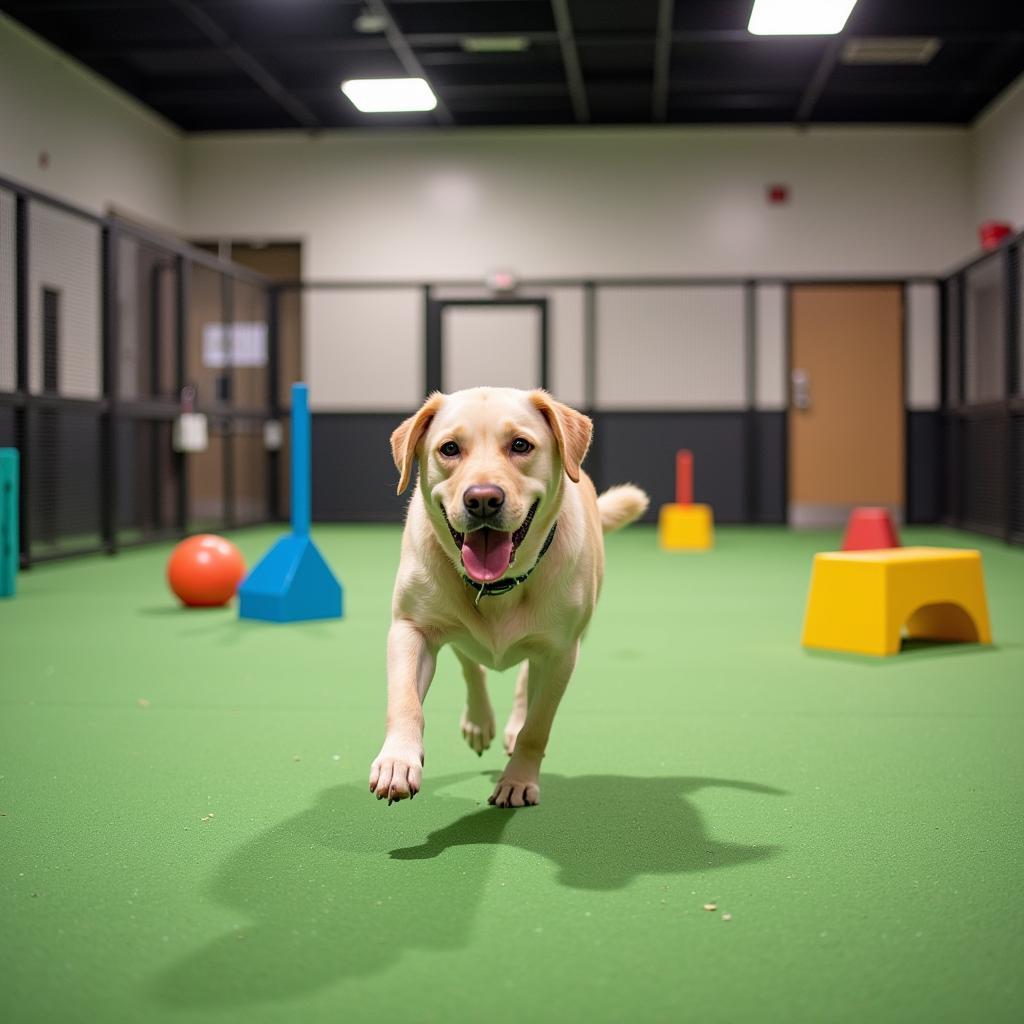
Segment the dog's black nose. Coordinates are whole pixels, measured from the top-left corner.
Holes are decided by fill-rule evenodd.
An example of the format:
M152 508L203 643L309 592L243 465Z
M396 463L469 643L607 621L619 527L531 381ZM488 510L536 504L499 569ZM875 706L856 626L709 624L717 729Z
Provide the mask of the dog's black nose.
M486 518L497 514L502 507L505 500L505 494L502 488L492 483L469 486L464 493L463 499L466 510L471 514L480 518Z

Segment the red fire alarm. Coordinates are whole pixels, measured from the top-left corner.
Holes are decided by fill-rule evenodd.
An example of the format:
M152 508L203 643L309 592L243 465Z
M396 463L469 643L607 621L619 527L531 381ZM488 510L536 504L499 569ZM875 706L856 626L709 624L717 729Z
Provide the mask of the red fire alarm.
M778 184L772 184L767 187L767 197L769 204L776 205L788 204L790 196L790 191L788 185Z

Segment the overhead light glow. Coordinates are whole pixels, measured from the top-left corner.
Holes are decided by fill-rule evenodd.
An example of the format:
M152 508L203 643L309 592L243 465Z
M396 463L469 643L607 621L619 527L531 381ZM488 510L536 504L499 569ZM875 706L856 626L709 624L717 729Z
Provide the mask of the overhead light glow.
M460 39L460 43L463 50L468 53L514 53L527 51L530 47L530 38L521 36L503 35L505 36L465 36Z
M421 78L401 78L397 79L356 79L344 81L340 88L360 112L372 112L430 111L436 107L437 99L427 82Z
M841 32L857 0L755 0L748 26L749 33L760 35L831 35Z
M387 20L383 17L373 13L368 10L363 10L355 19L353 23L353 28L358 32L364 34L375 34L384 32L387 27Z

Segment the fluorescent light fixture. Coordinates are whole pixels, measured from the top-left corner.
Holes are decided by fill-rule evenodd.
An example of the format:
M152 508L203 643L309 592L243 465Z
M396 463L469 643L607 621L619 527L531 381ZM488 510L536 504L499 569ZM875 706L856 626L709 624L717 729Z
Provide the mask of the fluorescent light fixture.
M748 26L749 33L760 35L827 35L838 34L843 28L857 0L755 0Z
M529 37L505 35L507 36L465 36L460 39L460 43L463 50L468 53L507 53L526 52L530 47Z
M401 78L397 79L356 79L344 81L340 88L359 111L366 112L430 111L436 107L437 99L427 82L421 78Z
M942 41L936 37L868 37L850 39L846 41L842 49L841 60L843 64L870 65L924 65L929 63L941 49Z

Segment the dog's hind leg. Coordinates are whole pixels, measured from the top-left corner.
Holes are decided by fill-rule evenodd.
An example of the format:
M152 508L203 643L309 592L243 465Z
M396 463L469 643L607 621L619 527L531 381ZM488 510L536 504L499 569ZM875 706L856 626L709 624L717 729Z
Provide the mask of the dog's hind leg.
M516 739L525 721L528 707L528 687L529 661L524 661L520 667L517 679L512 709L504 731L504 746L506 754L512 755L515 745Z
M495 718L486 687L486 673L483 667L453 647L461 665L467 688L467 703L460 722L462 734L470 748L480 755L491 745L496 733Z

